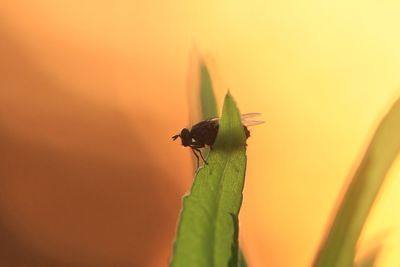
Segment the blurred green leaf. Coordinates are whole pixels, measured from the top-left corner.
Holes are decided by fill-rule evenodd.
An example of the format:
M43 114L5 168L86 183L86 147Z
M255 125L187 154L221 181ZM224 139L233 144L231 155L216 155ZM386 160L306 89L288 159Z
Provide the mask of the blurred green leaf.
M201 109L202 119L208 119L213 118L218 116L217 105L215 95L213 90L211 78L208 70L205 64L203 62L200 67L200 91Z
M376 131L360 165L357 170L341 203L329 232L323 243L315 261L314 266L323 267L344 267L353 266L356 244L371 207L390 167L400 149L400 100L397 100L388 113L382 120Z
M240 249L239 254L239 267L246 267L248 266L243 253Z
M375 264L381 250L381 246L377 246L374 250L361 260L356 266L359 267L373 267Z
M200 88L199 95L201 111L201 119L204 120L212 118L218 117L217 104L211 79L207 66L206 66L203 61L200 65ZM210 148L206 147L202 149L204 157L207 158ZM197 161L194 161L193 166L197 166Z
M227 266L234 267L238 266L238 216L242 201L242 194L244 183L246 164L246 155L245 136L238 109L232 97L228 94L225 98L224 105L217 138L208 158L208 164L199 169L193 183L190 194L184 197L174 248L171 266L176 267L220 267Z
M358 267L371 267L375 266L376 263L380 253L381 253L384 244L388 234L390 233L390 230L386 230L384 231L380 231L380 232L376 234L368 240L366 241L370 244L370 248L369 248L367 253L363 255L363 257L355 262L355 266Z

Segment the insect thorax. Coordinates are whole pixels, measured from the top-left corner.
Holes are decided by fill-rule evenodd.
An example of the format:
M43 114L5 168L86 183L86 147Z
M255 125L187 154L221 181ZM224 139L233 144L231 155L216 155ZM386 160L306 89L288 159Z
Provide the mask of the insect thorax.
M203 121L193 126L191 130L191 134L193 139L197 142L201 144L208 145L210 146L214 144L218 131L219 126L218 123L213 122L209 121Z

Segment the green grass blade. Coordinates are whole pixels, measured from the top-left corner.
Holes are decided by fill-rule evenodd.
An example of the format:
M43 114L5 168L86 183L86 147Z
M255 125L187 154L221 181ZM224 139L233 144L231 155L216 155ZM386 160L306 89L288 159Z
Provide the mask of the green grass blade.
M205 64L203 62L200 67L200 93L201 107L201 111L202 119L207 119L211 118L216 117L218 116L217 105L215 95L213 90L211 78L208 70Z
M228 94L225 98L218 136L208 158L208 164L198 170L191 189L190 195L185 196L183 200L183 208L181 212L174 248L171 266L176 267L221 267L225 266L236 267L238 263L238 216L241 205L246 165L246 155L245 136L239 112L232 97Z
M376 258L369 258L367 259L366 260L366 261L360 264L359 267L374 267L374 266L376 262Z
M216 98L214 92L210 75L207 66L202 62L200 65L200 88L199 95L201 111L201 119L204 120L212 118L218 117L217 104ZM203 154L206 159L209 153L209 148L203 148ZM197 166L196 162L194 166Z
M400 100L397 100L388 113L383 119L378 127L362 161L344 197L328 234L315 261L314 266L323 267L344 267L353 266L353 262L355 254L355 247L365 221L378 192L391 165L400 150Z
M379 246L376 248L370 253L365 257L362 259L360 263L355 266L359 267L374 267L374 266L376 262L378 257L381 250L381 246Z
M210 118L218 117L217 103L210 75L206 65L203 63L201 63L200 68L200 98L202 119L204 120ZM243 252L239 249L239 266L248 267L244 257ZM209 148L205 148L203 150L203 154L206 158L209 152Z
M239 253L239 267L246 267L248 266L245 259L243 252L240 250Z

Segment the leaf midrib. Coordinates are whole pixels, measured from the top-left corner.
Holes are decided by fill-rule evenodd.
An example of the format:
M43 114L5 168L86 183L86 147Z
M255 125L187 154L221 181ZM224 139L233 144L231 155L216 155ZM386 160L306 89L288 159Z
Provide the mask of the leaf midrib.
M215 243L217 234L218 222L219 217L221 210L220 203L222 198L222 194L224 193L223 187L224 183L226 170L227 170L232 157L232 154L228 154L227 158L225 162L221 176L221 177L218 188L220 189L217 193L216 206L217 208L215 212L215 218L213 221L214 226L212 232L212 245L213 243L212 252L212 263L214 267L215 265Z

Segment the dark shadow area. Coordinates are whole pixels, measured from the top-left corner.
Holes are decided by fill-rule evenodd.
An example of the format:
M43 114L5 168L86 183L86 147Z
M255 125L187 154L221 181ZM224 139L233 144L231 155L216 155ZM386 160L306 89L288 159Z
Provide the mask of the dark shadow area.
M179 211L181 193L168 172L160 168L151 155L156 152L147 150L145 141L127 125L132 125L131 120L115 109L102 106L72 94L37 68L25 53L24 48L0 27L0 218L0 266L28 267L107 267L150 266L158 258L167 265L168 259L165 254L165 246L169 247L174 235L176 219Z

